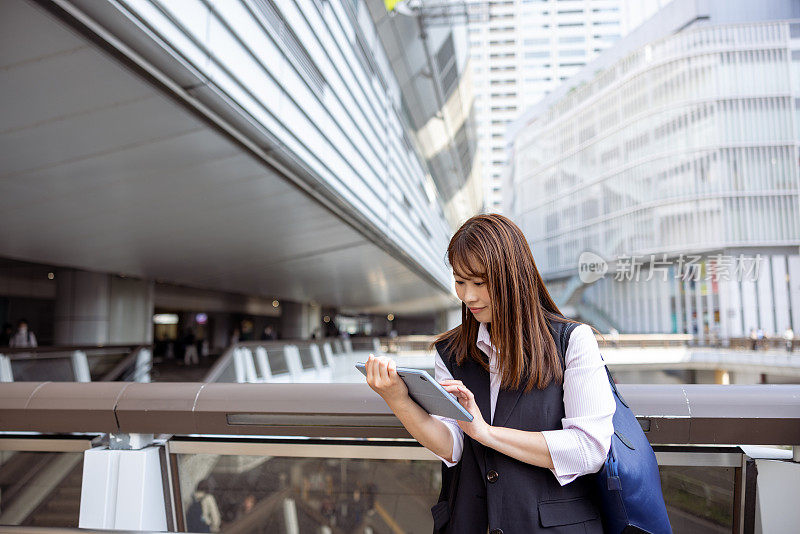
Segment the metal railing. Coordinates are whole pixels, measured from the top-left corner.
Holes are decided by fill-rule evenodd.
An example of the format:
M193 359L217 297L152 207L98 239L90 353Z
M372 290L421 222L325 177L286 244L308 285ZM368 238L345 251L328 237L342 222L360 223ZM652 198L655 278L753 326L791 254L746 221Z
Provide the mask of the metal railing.
M734 350L753 350L753 339L738 337L722 339L706 337L701 341L697 336L690 334L618 334L603 333L595 336L601 348L634 348L677 347L707 347L724 348ZM379 338L382 352L392 354L400 352L417 351L427 351L437 337L430 335L406 335L408 336L384 337ZM771 337L756 341L756 350L777 350L786 351L787 341L781 337ZM800 339L791 344L795 349L800 346Z
M214 364L204 378L203 382L229 382L248 383L271 382L331 382L333 375L335 359L343 355L361 351L365 344L375 351L380 348L377 338L371 338L353 343L348 339L334 338L327 338L316 340L284 340L239 342L230 346L226 350Z
M152 367L152 346L141 344L121 344L117 345L86 345L9 348L0 348L0 382L43 380L87 382L94 381L149 381Z
M314 512L327 497L313 490L317 471L333 464L334 474L352 470L366 462L391 474L380 479L379 494L369 520L402 523L410 518L386 516L389 500L404 495L414 505L416 526L405 531L421 531L436 492L437 457L413 440L382 399L365 384L319 384L129 383L12 383L0 385L0 450L73 453L90 450L123 436L156 435L151 446L162 448L161 463L169 530L184 531L192 490L203 478L213 477L238 489L243 484L258 496L254 515L240 514L226 524L225 532L243 532L276 513L299 515L323 527L331 518ZM686 495L708 500L706 506L724 511L720 532L753 532L756 471L752 451L744 445L780 445L794 447L795 461L800 461L800 385L737 386L619 384L619 388L654 447L660 466L668 506L682 517L696 513L700 522L715 518L709 510L694 510ZM262 490L254 481L265 461L273 478L284 472L291 478ZM220 507L233 507L223 490L219 490ZM791 465L789 450L774 453ZM424 499L403 489L408 487L425 494ZM227 457L240 458L234 464L222 460Z
M84 432L170 434L268 435L274 436L411 438L382 399L365 383L336 383L323 385L308 383L233 384L221 383L146 383L126 382L84 383L50 382L21 382L0 385L0 430L44 432ZM619 389L636 413L651 443L696 445L703 444L800 445L800 425L793 424L800 416L800 385L658 385L618 384Z

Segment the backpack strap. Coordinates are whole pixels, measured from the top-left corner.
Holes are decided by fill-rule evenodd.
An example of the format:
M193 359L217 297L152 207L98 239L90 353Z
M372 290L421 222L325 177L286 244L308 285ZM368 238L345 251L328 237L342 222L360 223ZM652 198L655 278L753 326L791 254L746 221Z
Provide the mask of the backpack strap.
M574 323L563 323L560 339L560 343L563 348L562 354L562 364L565 364L565 357L568 346L571 333L578 325ZM610 371L604 361L604 367L613 393L618 397L620 401L625 407L629 408L629 406L617 389L615 381ZM604 360L601 353L601 360Z
M557 346L562 366L562 371L566 371L566 352L569 344L569 340L572 332L580 323L559 323L559 327L560 331L557 342Z

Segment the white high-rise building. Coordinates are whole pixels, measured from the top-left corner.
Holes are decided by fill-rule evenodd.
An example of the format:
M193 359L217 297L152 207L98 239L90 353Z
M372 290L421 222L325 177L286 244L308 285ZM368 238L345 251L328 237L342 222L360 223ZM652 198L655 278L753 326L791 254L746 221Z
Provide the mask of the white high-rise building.
M525 110L535 104L561 83L577 72L600 52L610 46L669 0L489 0L487 9L488 17L480 22L472 22L468 28L474 84L478 140L485 192L485 209L492 212L503 210L501 183L508 156L505 134L507 126Z
M800 152L800 4L795 0L676 0L531 109L511 128L513 155L506 186L510 193L507 211L524 231L549 290L568 313L602 328L631 333L694 333L699 341L745 337L758 328L771 338L790 328L800 332L800 173L797 163Z

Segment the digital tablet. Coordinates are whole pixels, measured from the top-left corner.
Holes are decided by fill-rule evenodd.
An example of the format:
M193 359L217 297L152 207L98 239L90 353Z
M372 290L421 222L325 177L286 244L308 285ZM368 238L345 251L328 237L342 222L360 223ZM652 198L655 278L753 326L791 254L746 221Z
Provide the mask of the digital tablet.
M449 393L424 370L410 368L396 367L396 371L408 388L409 396L428 413L453 419L471 422L473 417L459 402L455 396ZM355 365L360 372L366 376L365 362L360 362Z

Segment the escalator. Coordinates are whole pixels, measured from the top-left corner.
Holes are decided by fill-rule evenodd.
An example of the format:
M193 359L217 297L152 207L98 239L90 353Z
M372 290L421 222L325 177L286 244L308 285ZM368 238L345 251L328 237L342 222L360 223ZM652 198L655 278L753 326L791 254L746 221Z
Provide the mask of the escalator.
M83 458L83 454L79 452L58 453L54 452L15 452L3 451L0 467L0 525L15 525L49 527L77 527L79 519Z

